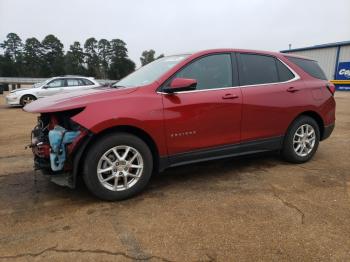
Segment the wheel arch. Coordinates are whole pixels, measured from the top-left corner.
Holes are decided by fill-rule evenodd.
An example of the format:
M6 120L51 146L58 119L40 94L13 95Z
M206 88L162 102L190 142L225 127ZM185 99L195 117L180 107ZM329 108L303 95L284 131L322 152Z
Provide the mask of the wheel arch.
M79 159L74 159L73 176L73 182L75 187L76 178L82 171L83 163L85 156L92 144L100 139L105 136L114 133L119 132L123 132L127 133L132 134L143 140L150 149L152 154L153 160L153 170L157 172L159 169L159 164L160 166L159 160L160 160L158 147L155 142L149 134L145 131L137 127L128 125L119 125L121 126L116 126L108 128L96 134L90 135L85 143L82 147L81 152L78 152L74 155Z
M324 134L324 129L325 127L324 122L321 116L321 115L314 111L308 110L310 111L305 111L296 116L291 123L292 123L298 118L302 116L308 116L314 119L318 125L320 132L320 142Z
M22 104L22 99L26 96L31 96L35 98L36 101L38 98L36 95L28 93L26 93L22 95L19 99L19 103Z

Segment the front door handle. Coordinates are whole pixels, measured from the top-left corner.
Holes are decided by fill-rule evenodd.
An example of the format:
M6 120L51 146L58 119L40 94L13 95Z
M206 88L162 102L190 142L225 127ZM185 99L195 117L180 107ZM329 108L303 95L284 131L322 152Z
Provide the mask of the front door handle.
M221 98L224 99L235 99L239 97L238 95L230 94L226 94Z
M294 93L300 91L300 90L294 87L290 87L285 91L292 93Z

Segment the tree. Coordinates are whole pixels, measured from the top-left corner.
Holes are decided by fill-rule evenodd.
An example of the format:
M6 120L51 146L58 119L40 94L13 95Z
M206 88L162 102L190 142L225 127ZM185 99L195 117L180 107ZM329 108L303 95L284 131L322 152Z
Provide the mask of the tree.
M105 39L101 39L98 43L98 55L100 63L100 67L101 77L105 79L106 77L107 79L107 75L109 67L111 55L111 45L109 41Z
M156 59L155 56L155 51L152 49L148 50L146 50L142 52L142 56L140 57L141 65L143 66L151 62L152 62L157 59L164 57L164 55L163 54L159 55Z
M92 37L85 41L84 47L85 51L85 55L87 67L87 72L89 76L99 77L100 75L99 65L100 65L98 54L98 43L96 39Z
M64 60L63 45L58 38L51 34L46 36L42 42L43 54L43 67L42 74L47 77L50 76L55 76L64 74Z
M118 80L122 78L130 73L135 70L135 63L128 58L126 44L125 42L119 39L114 39L110 41L111 47L111 63L109 71L109 78L112 79Z
M140 57L141 65L143 66L155 60L155 52L152 48L151 50L146 50L142 52L142 56Z
M43 61L42 58L42 46L39 40L34 37L32 38L27 38L23 50L23 54L24 72L24 76L35 77L40 77L41 75L41 66Z
M66 53L65 58L65 72L68 74L74 74L83 75L87 73L85 68L84 65L84 53L82 47L81 47L79 42L75 41L70 47L69 51Z
M10 57L11 56L5 55L0 55L0 76L7 77L15 76L17 75L16 68L13 62Z
M13 33L9 33L6 38L7 38L0 46L4 51L5 56L7 56L11 58L15 63L21 55L23 44L21 39L17 34Z
M41 42L35 37L27 38L24 44L19 36L14 33L9 33L4 41L0 45L0 76L9 76L48 77L60 75L67 73L71 74L88 75L100 78L120 79L135 70L135 64L128 56L128 51L125 42L120 39L113 39L109 41L105 38L98 41L92 37L86 40L83 47L77 41L70 45L69 49L65 54L63 45L57 37L51 34L46 36ZM143 60L145 64L162 56L155 57L155 50L143 51Z
M13 33L9 33L3 43L0 44L0 46L4 51L4 55L2 61L3 65L3 69L0 71L4 71L9 76L17 76L21 75L23 66L22 65L22 50L23 44L21 39L17 34Z

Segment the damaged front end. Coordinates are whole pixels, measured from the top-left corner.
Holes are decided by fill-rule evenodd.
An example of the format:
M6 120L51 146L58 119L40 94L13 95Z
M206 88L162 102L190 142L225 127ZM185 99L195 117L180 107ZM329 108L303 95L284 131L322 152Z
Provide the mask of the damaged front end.
M38 118L38 123L32 131L31 138L31 142L30 146L34 155L34 169L43 171L42 173L51 177L51 181L62 186L75 187L75 179L80 157L82 153L82 146L89 136L89 131L71 120L73 116L81 112L84 109L75 109L67 111L50 113L42 113Z

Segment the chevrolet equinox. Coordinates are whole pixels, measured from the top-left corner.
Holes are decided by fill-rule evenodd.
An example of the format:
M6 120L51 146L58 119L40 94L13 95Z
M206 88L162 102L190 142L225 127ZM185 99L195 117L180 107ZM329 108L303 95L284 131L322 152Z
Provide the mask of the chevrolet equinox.
M71 187L75 187L77 176L81 175L88 189L99 198L106 200L121 200L133 196L145 188L152 174L170 167L202 161L270 151L279 151L285 160L295 163L302 163L311 159L319 146L319 142L329 137L333 130L335 121L334 85L330 83L316 61L301 57L281 53L233 49L216 49L161 58L137 70L110 87L101 87L48 97L31 103L25 106L24 111L39 113L38 122L32 132L31 145L34 156L35 168L50 176L52 182Z

